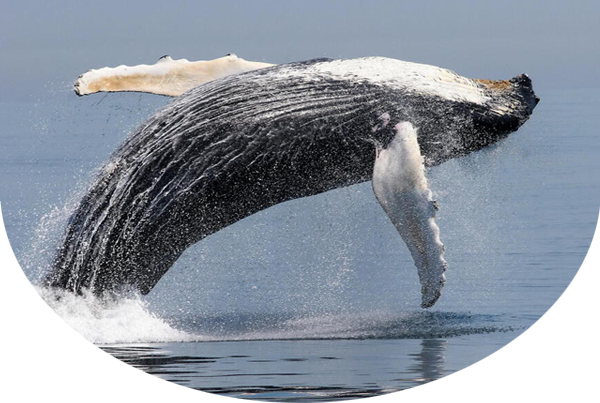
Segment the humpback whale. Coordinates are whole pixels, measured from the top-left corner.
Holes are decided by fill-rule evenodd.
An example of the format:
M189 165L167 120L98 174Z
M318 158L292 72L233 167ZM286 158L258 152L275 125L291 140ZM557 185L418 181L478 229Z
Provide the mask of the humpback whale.
M489 146L517 130L529 118L538 101L527 74L500 81L469 79L442 68L381 57L336 60L320 59L277 65L249 62L230 54L217 63L177 61L165 57L155 65L93 70L79 77L74 90L81 95L101 91L143 91L177 96L129 135L101 169L71 217L44 284L78 293L88 290L96 294L117 293L131 289L146 295L188 247L229 225L275 204L371 180L375 196L407 245L419 273L423 308L429 308L440 298L447 266L435 216L438 208L427 183L426 168ZM231 63L231 69L219 69L219 63Z

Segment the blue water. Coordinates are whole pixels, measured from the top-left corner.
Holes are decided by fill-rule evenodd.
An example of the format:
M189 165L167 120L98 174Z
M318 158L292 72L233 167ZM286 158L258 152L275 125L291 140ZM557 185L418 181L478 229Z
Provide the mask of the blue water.
M567 287L584 258L594 233L600 196L600 141L596 121L600 102L597 89L553 90L535 87L542 100L529 122L506 140L490 148L430 169L428 176L440 207L438 220L449 266L444 294L432 310L419 310L420 296L416 270L404 244L374 198L369 183L284 203L238 222L189 249L148 296L110 307L93 301L59 310L68 322L109 353L149 373L186 386L232 396L269 400L329 400L370 396L408 388L434 380L468 366L507 344L543 315ZM70 210L99 166L133 128L170 99L153 95L115 94L77 98L66 85L51 85L29 100L0 99L0 199L12 248L27 275L34 283L52 255Z

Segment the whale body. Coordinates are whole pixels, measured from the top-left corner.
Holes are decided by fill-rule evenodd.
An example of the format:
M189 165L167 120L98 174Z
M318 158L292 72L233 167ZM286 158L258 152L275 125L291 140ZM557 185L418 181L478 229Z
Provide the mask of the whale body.
M276 204L373 179L374 192L411 251L423 286L423 308L436 302L444 282L443 246L434 220L436 207L424 177L425 168L476 151L501 139L519 128L530 116L539 99L534 94L530 79L524 74L507 81L471 80L441 68L379 57L342 60L320 59L268 67L216 79L189 90L166 105L130 134L98 174L69 220L45 284L75 292L118 293L127 288L148 294L186 248L229 225Z

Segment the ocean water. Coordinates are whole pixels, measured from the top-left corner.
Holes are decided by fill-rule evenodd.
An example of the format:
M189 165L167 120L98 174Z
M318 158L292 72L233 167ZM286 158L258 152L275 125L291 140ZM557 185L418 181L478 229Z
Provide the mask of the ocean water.
M235 397L279 401L318 401L372 396L418 386L465 368L509 343L543 315L567 287L585 257L595 229L600 197L600 147L596 119L600 102L597 89L554 90L535 87L541 101L529 122L507 139L484 150L430 169L427 175L440 206L438 220L449 266L446 285L439 301L431 310L421 311L418 278L408 251L372 194L370 182L275 206L230 226L189 249L148 296L101 302L92 296L76 298L63 294L59 301L47 290L38 288L40 295L72 326L106 352L150 374L192 388ZM76 98L67 84L51 85L29 100L0 99L0 199L11 245L23 269L34 284L47 267L69 214L96 170L125 137L138 124L170 99L153 95L113 94Z

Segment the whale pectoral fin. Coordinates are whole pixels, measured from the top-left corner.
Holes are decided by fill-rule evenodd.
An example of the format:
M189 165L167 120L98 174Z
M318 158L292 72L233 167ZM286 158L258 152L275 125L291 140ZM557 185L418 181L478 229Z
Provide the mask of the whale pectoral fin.
M374 168L372 185L376 197L407 245L415 262L422 287L422 308L430 308L438 300L445 280L444 274L447 264L443 257L444 246L440 240L438 227L434 220L438 204L433 200L425 175L424 161L420 151L415 128L409 122L401 122L394 127L395 135L386 148L378 148Z
M272 64L247 61L231 53L226 56L212 60L191 62L185 59L175 60L168 56L161 57L154 65L120 66L112 68L108 67L89 71L79 76L74 85L75 92L81 96L101 92L143 92L169 96L178 96L189 90L202 84L226 76L272 66Z

